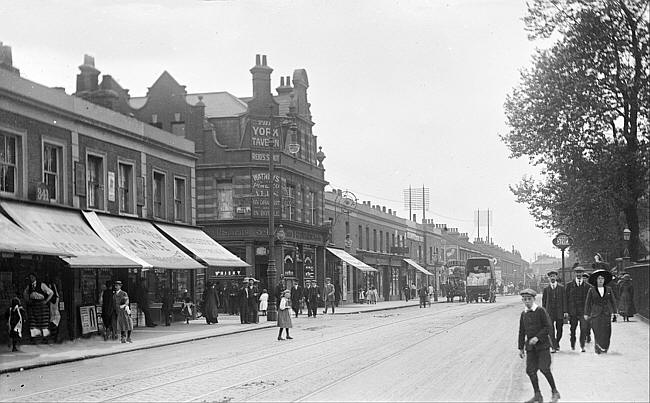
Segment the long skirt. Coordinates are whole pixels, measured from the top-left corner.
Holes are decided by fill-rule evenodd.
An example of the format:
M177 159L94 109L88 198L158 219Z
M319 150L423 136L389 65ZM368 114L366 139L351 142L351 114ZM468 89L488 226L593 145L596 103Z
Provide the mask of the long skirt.
M277 327L284 328L292 328L292 325L291 316L288 308L283 310L279 310L278 313Z
M611 315L607 314L608 315L600 315L591 319L591 324L595 338L595 342L600 348L605 350L609 349L612 329L611 326Z
M133 326L132 321L130 316L125 310L121 309L118 311L117 320L117 332L128 331L133 330Z
M47 329L49 325L50 319L50 309L49 304L43 304L38 302L27 305L27 315L29 319L29 327L32 329Z
M634 303L632 296L629 292L623 292L620 297L618 307L619 314L623 316L630 317L635 315L636 311Z

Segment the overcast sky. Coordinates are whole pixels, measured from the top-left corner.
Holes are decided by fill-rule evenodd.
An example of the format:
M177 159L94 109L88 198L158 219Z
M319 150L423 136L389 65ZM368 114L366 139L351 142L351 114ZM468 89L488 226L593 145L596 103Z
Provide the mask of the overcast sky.
M0 3L0 40L13 48L13 61L23 77L47 86L63 86L69 94L74 93L76 76L84 54L94 55L97 69L112 76L134 96L142 96L165 69L191 92L226 91L240 97L252 96L251 69L257 53L267 55L269 67L273 67L272 88L278 87L281 76L292 75L295 69L305 68L309 78L308 94L319 143L327 157L324 163L331 187L352 191L357 198L398 210L400 216L407 217L402 191L410 186L431 188L429 218L468 233L472 241L479 233L473 218L477 209L494 211L489 234L495 243L509 250L514 246L529 262L537 252L560 256L551 243L552 235L536 227L525 206L516 203L508 186L537 171L524 160L512 160L498 135L506 132L503 108L505 97L519 81L519 70L530 65L534 44L527 40L522 20L526 10L524 0L462 0L398 1L394 0L210 1L117 0L95 1L26 0ZM479 235L484 238L488 229L482 227Z

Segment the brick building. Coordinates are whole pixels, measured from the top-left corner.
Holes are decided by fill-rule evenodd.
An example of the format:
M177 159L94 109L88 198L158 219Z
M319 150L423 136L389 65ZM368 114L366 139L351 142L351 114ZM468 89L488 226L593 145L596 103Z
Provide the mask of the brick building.
M197 237L202 235L195 226L196 194L195 187L197 158L193 141L145 123L124 114L124 94L109 75L100 84L93 58L85 57L77 82L76 96L67 95L63 89L46 87L23 78L12 64L10 47L2 47L0 64L0 224L3 230L0 245L1 304L7 307L10 297L22 294L25 276L32 271L41 279L55 284L61 296L59 306L62 313L62 337L75 337L97 329L96 314L102 285L109 279L122 281L133 302L148 302L157 314L164 289L169 289L177 302L185 292L196 293L197 276L215 256L198 251L191 241L184 241L181 234L190 233ZM30 243L16 241L22 233ZM233 264L245 264L231 255Z

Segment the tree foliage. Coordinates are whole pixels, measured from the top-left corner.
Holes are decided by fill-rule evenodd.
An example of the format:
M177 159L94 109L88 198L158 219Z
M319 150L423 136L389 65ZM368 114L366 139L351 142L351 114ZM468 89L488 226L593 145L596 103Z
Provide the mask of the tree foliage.
M511 189L519 202L526 204L540 227L572 234L580 259L590 258L596 252L603 252L612 257L620 256L623 247L621 239L624 227L631 229L630 253L633 259L648 253L639 241L640 223L647 229L648 215L648 156L649 146L648 97L648 24L649 0L534 0L528 7L528 13L524 20L531 40L548 45L537 49L530 68L522 71L520 85L506 98L505 107L509 132L501 137L511 151L511 157L528 157L531 163L542 167L542 180L525 178Z

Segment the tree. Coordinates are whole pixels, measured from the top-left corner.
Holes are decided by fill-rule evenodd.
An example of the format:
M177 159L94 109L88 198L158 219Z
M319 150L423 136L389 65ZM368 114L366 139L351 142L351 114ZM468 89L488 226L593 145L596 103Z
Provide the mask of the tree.
M531 41L540 41L549 46L537 50L530 68L521 72L521 82L506 99L505 108L509 132L501 138L509 148L512 158L527 156L532 164L542 167L542 178L538 181L527 177L511 189L519 202L526 204L540 227L568 232L573 236L581 259L589 258L596 252L606 252L613 257L622 254L621 234L626 226L631 230L630 251L633 260L648 251L639 243L640 221L648 223L648 153L649 149L648 122L648 22L649 0L534 0L528 7L528 14L524 19Z

